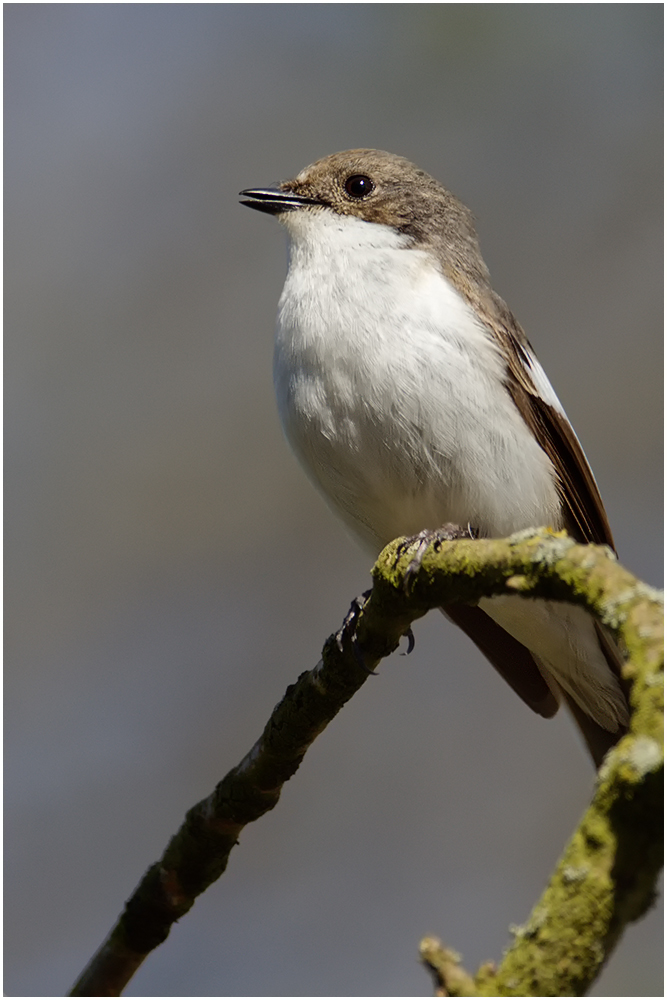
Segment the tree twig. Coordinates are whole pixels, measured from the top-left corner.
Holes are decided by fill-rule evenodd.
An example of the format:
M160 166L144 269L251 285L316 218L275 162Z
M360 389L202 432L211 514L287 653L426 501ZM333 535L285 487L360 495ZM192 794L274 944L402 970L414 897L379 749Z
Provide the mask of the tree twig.
M464 970L461 964L461 956L456 952L443 946L437 938L427 936L420 944L420 957L422 962L431 973L434 981L436 997L474 997L479 996L475 982L472 976Z
M574 973L577 984L596 975L628 919L635 919L650 903L655 865L652 824L645 815L653 800L654 778L662 762L658 675L662 669L660 597L617 564L606 547L578 545L566 536L543 530L500 540L466 540L433 544L424 553L418 570L410 573L408 594L404 585L411 554L398 541L385 548L373 570L374 586L370 598L361 609L354 604L340 631L327 640L320 663L288 689L250 753L226 775L210 796L192 808L161 858L146 873L112 931L73 987L71 996L118 996L149 952L165 940L173 923L189 910L197 897L223 873L242 828L275 806L283 784L295 773L308 747L367 678L369 671L395 648L412 623L433 607L505 593L581 603L612 629L629 651L628 676L633 683L631 732L611 754L612 764L603 768L596 795L603 807L578 836L594 853L576 853L559 869L562 892L544 898L542 914L568 907L583 882L599 874L590 920L595 919L594 957L561 976L559 983ZM478 995L573 995L577 993L513 992L517 983L542 983L537 970L554 957L546 946L551 933L551 921L542 916L522 929L494 979L486 966L475 979ZM648 860L641 875L629 852L637 809L645 830L640 861ZM562 940L559 955L571 955L572 935ZM582 909L576 921L579 928L589 920Z

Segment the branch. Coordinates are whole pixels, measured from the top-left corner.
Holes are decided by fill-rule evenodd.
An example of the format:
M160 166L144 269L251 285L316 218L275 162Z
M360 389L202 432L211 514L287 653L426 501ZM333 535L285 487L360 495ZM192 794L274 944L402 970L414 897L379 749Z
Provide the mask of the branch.
M429 938L421 942L421 959L434 976L437 996L581 996L592 985L628 923L641 918L654 901L657 881L662 865L663 686L662 597L618 566L604 548L574 545L570 539L543 534L527 541L534 554L521 570L511 553L498 549L498 558L483 571L492 585L497 570L505 575L505 585L531 596L573 601L584 605L612 630L630 654L623 675L632 682L630 732L607 756L599 773L594 798L543 895L525 926L513 929L515 939L497 971L485 964L473 979L459 966L460 957ZM463 571L468 543L460 543L443 558L432 555L431 576L437 582L447 562ZM517 536L513 548L523 551L526 543ZM506 543L489 542L492 548Z
M320 663L291 686L272 714L261 737L239 765L226 775L210 796L192 808L160 860L148 870L110 934L72 989L71 996L118 996L148 954L165 940L173 923L190 909L196 898L223 873L242 828L276 806L283 784L295 773L308 747L366 680L370 671L396 648L412 622L434 607L509 592L582 604L612 629L631 655L626 674L632 683L632 730L605 762L594 802L603 799L595 820L575 836L585 846L568 860L561 875L564 891L542 900L539 917L522 930L493 982L487 967L476 978L477 989L511 990L478 995L569 995L542 991L539 969L557 955L572 955L572 942L563 940L558 951L549 948L552 910L586 895L590 882L596 890L588 911L578 910L575 939L583 938L590 923L595 925L593 956L577 967L577 983L596 975L627 921L641 915L651 902L655 856L650 810L657 772L662 760L659 673L662 663L660 596L619 566L606 547L577 545L565 535L544 531L517 534L507 541L471 540L432 544L424 552L420 567L406 578L410 551L396 541L383 550L373 570L374 586L368 601L354 604L341 629L326 641ZM629 857L635 810L639 808L646 835L641 855ZM540 985L539 992L515 991L515 984L527 981Z

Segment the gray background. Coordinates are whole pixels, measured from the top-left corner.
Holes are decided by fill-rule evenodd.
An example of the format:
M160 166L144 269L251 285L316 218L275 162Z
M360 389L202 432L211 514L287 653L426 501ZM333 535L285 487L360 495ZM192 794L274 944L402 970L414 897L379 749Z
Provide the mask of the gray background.
M624 564L654 585L660 583L662 5L7 4L5 10L6 85L6 892L6 994L62 995L109 929L128 894L192 805L247 751L288 683L316 662L324 640L368 581L369 564L311 489L282 440L271 394L272 326L285 268L284 236L274 221L237 205L238 190L288 177L319 156L363 144L403 154L438 177L474 209L494 282L527 331L594 465ZM468 967L501 955L511 924L525 920L591 792L592 770L566 717L547 723L531 714L457 631L435 614L417 625L415 654L390 659L319 739L273 813L244 832L224 878L207 892L133 980L129 995L429 995L430 982L415 960L420 936L436 932L461 951ZM658 914L630 930L594 995L662 995Z

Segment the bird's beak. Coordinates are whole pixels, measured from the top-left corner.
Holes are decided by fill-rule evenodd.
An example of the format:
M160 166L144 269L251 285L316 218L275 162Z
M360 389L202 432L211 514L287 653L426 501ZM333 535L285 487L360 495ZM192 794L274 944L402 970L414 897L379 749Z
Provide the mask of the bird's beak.
M305 206L321 204L316 200L276 188L263 188L261 189L247 189L240 192L241 204L271 214L279 214L283 212L292 211Z

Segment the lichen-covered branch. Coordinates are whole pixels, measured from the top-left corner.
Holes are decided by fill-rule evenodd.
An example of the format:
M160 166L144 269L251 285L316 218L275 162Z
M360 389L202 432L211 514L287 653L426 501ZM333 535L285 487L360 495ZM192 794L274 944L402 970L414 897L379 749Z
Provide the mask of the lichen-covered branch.
M659 674L662 670L661 609L658 595L620 567L606 548L578 545L564 535L540 530L504 541L468 540L433 544L423 555L420 567L405 580L411 553L396 542L384 549L373 571L374 589L360 611L355 604L339 632L328 639L318 667L301 675L276 708L260 738L242 762L225 776L210 796L192 808L160 860L148 870L117 923L72 990L74 996L118 996L146 956L166 938L173 923L189 910L197 896L222 874L243 827L275 806L283 784L295 773L309 745L362 684L379 661L394 650L412 622L434 607L506 592L582 603L613 630L629 651L628 677L632 680L632 729L611 755L600 777L589 823L578 832L557 875L559 889L551 887L494 976L486 968L474 979L478 995L578 995L561 988L591 982L629 919L636 919L650 903L657 861L654 846L653 789L662 760ZM573 924L573 900L589 898L589 908L582 902ZM633 856L635 842L642 857ZM555 916L565 908L571 916Z
M580 602L611 628L630 654L624 675L632 682L630 731L608 755L598 775L594 797L546 889L526 924L514 930L514 941L497 970L485 964L473 980L438 942L427 938L421 946L422 960L436 976L439 996L583 996L591 986L628 923L641 917L653 902L663 854L663 619L661 594L640 583L599 548L574 545L568 538L551 537L546 533L527 542L510 540L510 549L531 555L522 571L509 551L488 562L505 574L505 585L535 597L556 597ZM436 585L451 559L463 571L469 543L461 543L423 567ZM477 564L478 544L469 564Z
M439 997L475 997L479 995L475 981L461 966L461 956L457 953L444 947L437 938L427 937L420 944L420 957L422 962L431 973L435 985L434 996Z

